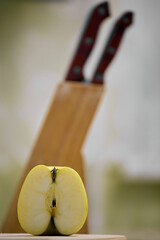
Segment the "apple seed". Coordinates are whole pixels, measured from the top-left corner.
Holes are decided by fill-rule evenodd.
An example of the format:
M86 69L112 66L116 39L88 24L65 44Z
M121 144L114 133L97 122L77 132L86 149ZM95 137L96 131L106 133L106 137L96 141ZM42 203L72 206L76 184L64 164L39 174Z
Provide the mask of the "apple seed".
M52 206L53 208L56 207L56 199L54 198L52 202Z
M57 173L57 169L54 167L52 171L51 170L52 178L53 182L55 182L56 175Z

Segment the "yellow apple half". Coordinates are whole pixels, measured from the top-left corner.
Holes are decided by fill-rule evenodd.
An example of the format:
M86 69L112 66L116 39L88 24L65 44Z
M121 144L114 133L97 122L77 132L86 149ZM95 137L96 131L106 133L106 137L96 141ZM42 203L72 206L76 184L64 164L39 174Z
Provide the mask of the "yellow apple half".
M43 165L38 165L32 169L27 176L24 182L20 192L18 201L17 208L18 219L21 226L25 232L35 235L69 235L75 233L79 231L83 225L86 219L88 211L88 204L86 192L82 181L80 177L76 171L71 168L67 167L50 167Z

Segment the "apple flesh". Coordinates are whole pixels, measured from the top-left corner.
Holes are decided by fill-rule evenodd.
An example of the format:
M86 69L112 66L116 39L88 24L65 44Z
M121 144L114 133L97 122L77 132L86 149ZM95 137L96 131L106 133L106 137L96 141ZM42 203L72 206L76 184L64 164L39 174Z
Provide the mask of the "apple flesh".
M79 231L83 225L86 219L88 210L88 204L86 192L82 181L80 177L76 171L71 168L67 167L50 167L43 165L38 165L32 169L27 176L24 182L19 195L17 207L17 213L19 222L23 230L28 233L35 235L70 235Z

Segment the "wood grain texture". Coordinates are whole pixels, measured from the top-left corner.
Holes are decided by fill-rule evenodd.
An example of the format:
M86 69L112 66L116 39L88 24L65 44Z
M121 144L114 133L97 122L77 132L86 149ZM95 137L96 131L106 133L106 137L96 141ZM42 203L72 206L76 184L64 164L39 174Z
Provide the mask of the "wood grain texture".
M103 86L97 85L96 84L88 85L76 82L67 82L59 84L59 85L52 101L45 119L38 136L29 160L28 160L18 186L14 195L7 215L1 230L4 233L21 233L23 231L19 224L17 217L17 202L20 190L24 180L29 171L35 166L39 164L44 164L50 166L66 166L74 168L80 175L85 184L84 167L84 162L81 155L81 148L91 122L103 92ZM87 221L86 223L80 232L81 233L87 233Z
M126 240L126 237L122 235L103 235L85 234L76 234L69 236L35 236L28 234L0 234L0 240L18 240L37 240L35 239L44 240Z

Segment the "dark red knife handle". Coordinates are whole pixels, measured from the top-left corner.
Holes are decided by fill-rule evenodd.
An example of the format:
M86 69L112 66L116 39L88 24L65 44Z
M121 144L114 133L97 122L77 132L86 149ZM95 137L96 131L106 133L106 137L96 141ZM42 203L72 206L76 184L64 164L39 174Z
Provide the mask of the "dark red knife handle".
M109 16L109 9L108 4L107 2L103 2L95 7L94 8L90 14L86 25L81 38L74 56L72 61L65 79L67 81L82 81L84 80L83 71L83 67L88 57L91 52L96 39L96 37L100 24L105 18Z
M125 12L115 24L112 31L109 39L107 43L104 51L96 69L92 78L91 83L96 83L103 84L104 80L103 79L104 72L108 67L114 57L115 56L120 44L125 31L127 27L131 25L133 20L133 13L131 12Z

